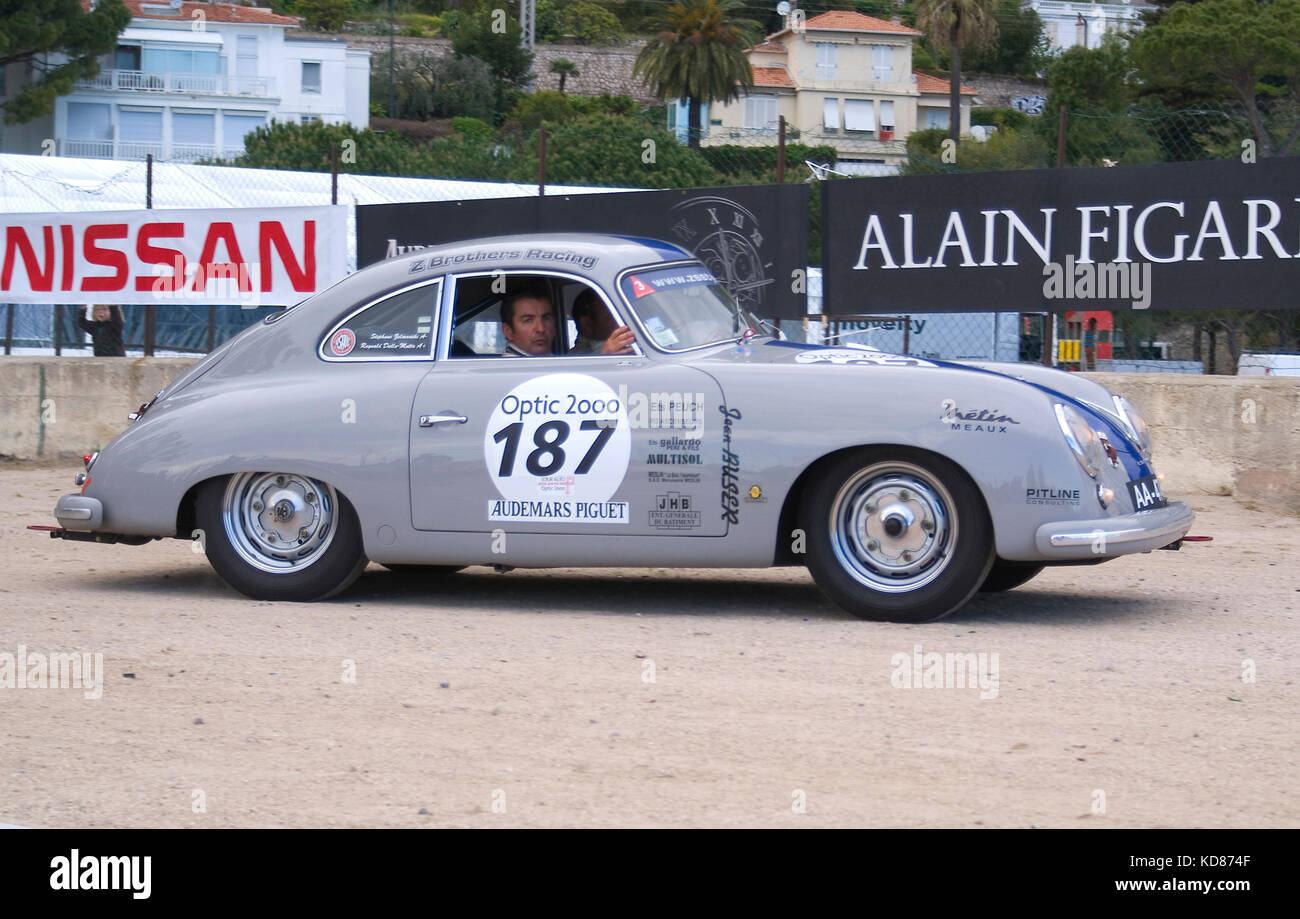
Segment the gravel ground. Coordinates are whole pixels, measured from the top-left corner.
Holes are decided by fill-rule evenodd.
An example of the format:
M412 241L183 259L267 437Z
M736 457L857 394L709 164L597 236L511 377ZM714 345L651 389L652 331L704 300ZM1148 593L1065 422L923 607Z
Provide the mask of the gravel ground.
M947 620L918 626L858 622L824 599L803 569L468 571L446 578L391 573L375 565L341 598L315 605L257 602L236 595L185 542L165 541L138 548L52 541L23 527L50 523L55 497L70 490L74 466L0 466L0 679L5 653L102 653L102 688L0 689L0 822L38 827L939 826L1143 827L1300 825L1299 687L1300 534L1296 519L1223 497L1193 496L1197 532L1216 541L1082 568L1052 568L1014 592L979 597ZM921 653L984 653L985 688L896 686L919 644Z

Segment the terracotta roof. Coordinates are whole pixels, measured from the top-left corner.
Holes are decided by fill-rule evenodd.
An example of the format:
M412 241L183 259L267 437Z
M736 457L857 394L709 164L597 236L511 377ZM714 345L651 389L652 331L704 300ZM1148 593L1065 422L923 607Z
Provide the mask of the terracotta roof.
M766 86L794 88L794 84L785 67L752 67L755 86Z
M920 72L915 72L917 90L923 93L941 93L947 95L950 91L950 81L928 74ZM963 84L960 91L962 95L975 95L978 91Z
M276 14L271 9L238 5L229 3L183 2L178 11L165 13L144 8L146 0L123 0L133 17L190 23L194 21L193 12L197 10L202 12L208 21L253 24L275 24L294 27L299 25L299 18ZM165 0L149 0L149 6L167 6Z
M888 32L918 35L924 34L919 31L899 24L849 11L829 11L805 20L804 26L809 29L838 30L877 32Z
M767 52L777 52L784 53L786 50L785 46L777 42L765 41L754 46L750 51Z

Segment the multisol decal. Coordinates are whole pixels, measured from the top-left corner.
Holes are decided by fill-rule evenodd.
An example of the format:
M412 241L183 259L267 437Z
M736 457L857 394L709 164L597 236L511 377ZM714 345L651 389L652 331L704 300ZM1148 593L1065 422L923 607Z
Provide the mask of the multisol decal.
M724 404L719 406L719 410L723 416L722 443L721 502L722 518L732 525L738 524L740 461L738 455L731 450L733 422L742 418L740 409L730 409Z
M1079 505L1081 498L1081 489L1030 488L1026 488L1025 493L1025 503L1032 505Z
M1007 425L1017 425L1021 423L1008 415L1000 413L997 409L977 409L962 411L953 399L944 399L941 404L942 411L940 423L947 424L955 431L970 431L990 433L1006 433L1008 429Z

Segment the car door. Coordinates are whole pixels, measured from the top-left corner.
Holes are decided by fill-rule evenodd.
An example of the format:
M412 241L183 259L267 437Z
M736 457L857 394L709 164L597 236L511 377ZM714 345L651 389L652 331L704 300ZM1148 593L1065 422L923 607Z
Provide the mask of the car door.
M410 424L411 501L413 526L421 530L476 532L505 531L609 536L630 535L722 536L726 531L725 517L715 509L722 453L720 416L721 393L713 378L682 361L654 359L643 354L506 357L484 355L450 356L452 340L483 342L485 334L453 336L455 282L448 286L442 335L448 343L417 389ZM583 281L555 272L556 279Z

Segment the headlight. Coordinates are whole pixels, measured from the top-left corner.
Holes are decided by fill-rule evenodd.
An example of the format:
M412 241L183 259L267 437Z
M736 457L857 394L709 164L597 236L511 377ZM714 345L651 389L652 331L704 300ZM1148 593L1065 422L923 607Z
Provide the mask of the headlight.
M1131 403L1123 395L1113 395L1113 401L1117 413L1138 445L1144 457L1149 460L1151 456L1151 443L1149 426Z
M1074 407L1057 402L1054 406L1059 426L1066 441L1082 467L1092 477L1096 477L1105 460L1104 450L1088 420Z

